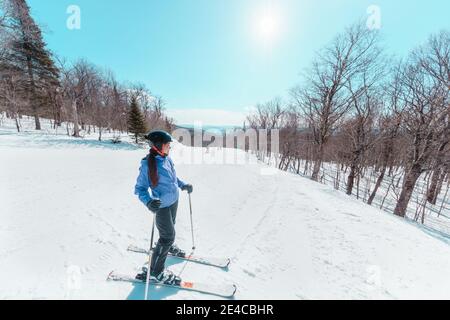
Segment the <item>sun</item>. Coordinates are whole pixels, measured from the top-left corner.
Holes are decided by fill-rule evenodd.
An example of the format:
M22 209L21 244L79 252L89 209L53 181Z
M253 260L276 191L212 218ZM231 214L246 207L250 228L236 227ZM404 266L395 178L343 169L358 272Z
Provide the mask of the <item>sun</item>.
M259 22L259 27L258 25L260 36L265 39L271 39L275 37L278 32L278 22L275 16L269 13L262 16Z
M254 18L254 28L256 36L259 40L266 44L272 44L277 40L280 35L281 31L281 19L279 11L272 7L267 7L259 12L255 13Z

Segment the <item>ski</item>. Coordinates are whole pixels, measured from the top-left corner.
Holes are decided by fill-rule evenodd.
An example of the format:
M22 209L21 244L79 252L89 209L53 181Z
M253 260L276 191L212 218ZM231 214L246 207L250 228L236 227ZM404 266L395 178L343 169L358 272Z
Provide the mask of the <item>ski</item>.
M217 296L225 298L232 298L235 294L238 288L234 285L212 285L204 283L190 282L186 281L182 281L180 285L172 285L157 283L150 281L149 284L153 286L162 287L168 287L183 290L196 292L206 294ZM119 274L112 271L108 276L107 281L114 281L136 283L145 285L145 281L139 280L133 277L126 275Z
M223 258L205 257L193 255L189 255L182 257L174 255L173 255L169 253L169 256L175 258L201 264L212 266L225 269L228 268L228 267L231 262L232 261L228 258ZM127 250L132 252L144 254L148 255L148 250L132 245L130 245Z

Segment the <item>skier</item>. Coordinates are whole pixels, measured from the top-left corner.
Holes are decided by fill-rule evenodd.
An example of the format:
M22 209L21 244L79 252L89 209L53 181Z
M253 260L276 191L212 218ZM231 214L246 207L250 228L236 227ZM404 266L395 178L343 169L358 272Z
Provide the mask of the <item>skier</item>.
M160 237L153 251L150 269L150 280L155 282L167 284L176 284L181 282L181 279L173 274L170 270L165 269L165 263L168 253L179 256L183 256L186 254L174 244L175 238L175 226L179 195L178 188L189 193L193 193L193 186L182 181L177 177L173 162L169 156L170 144L173 141L171 135L164 131L152 131L144 137L150 142L151 148L149 154L141 162L140 171L135 188L135 193L151 212L156 215L156 224ZM148 270L144 267L143 269L144 273L136 277L142 280L146 279Z

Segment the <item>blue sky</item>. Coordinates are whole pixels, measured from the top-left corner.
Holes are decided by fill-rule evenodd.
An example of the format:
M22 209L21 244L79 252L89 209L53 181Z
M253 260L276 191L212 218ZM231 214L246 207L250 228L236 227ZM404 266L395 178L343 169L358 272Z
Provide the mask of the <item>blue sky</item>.
M450 0L370 0L133 0L129 1L113 0L28 0L34 17L44 27L46 41L52 51L71 60L85 58L98 65L113 70L119 79L145 83L154 94L160 95L166 100L168 113L181 123L191 123L196 119L208 124L241 124L248 108L278 96L286 97L289 89L300 81L299 73L309 65L316 51L329 42L335 34L359 19L368 17L367 8L371 5L377 5L381 11L381 26L387 51L400 56L405 55L414 47L424 42L431 33L450 28ZM81 11L81 30L68 30L66 23L69 16L66 11L70 5L77 5Z

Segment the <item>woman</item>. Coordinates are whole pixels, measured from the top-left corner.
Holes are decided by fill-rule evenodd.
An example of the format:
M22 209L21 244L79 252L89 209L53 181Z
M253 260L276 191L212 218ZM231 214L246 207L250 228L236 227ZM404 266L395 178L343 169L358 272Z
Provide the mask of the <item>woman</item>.
M175 226L179 195L178 188L191 194L193 190L192 185L185 183L179 179L177 177L173 162L169 156L170 146L172 138L166 131L151 131L145 138L150 141L151 147L149 155L142 160L139 174L135 188L135 193L148 209L156 215L156 225L158 229L160 237L153 251L150 269L150 279L153 281L168 284L173 284L181 281L169 270L165 270L165 263L168 253L183 256L184 254L178 247L174 245L175 237ZM142 280L146 278L146 274L138 275Z

